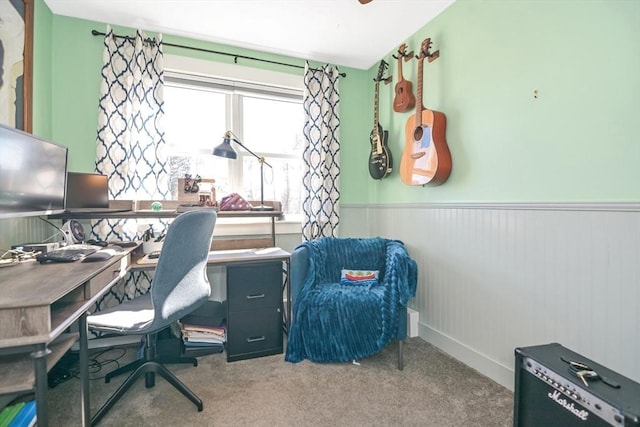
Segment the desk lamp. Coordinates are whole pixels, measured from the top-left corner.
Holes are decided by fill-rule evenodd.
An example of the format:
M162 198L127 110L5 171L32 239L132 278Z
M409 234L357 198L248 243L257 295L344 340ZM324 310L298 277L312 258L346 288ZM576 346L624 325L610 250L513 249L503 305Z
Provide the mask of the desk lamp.
M257 158L260 164L260 175L261 179L260 186L260 206L252 206L251 210L258 211L268 211L273 210L273 207L264 205L264 181L263 166L266 165L271 168L273 167L265 161L265 158L256 154L239 141L231 131L227 131L224 136L223 141L221 144L214 148L212 154L216 156L237 160L237 153L231 145L231 141L235 142L245 150Z

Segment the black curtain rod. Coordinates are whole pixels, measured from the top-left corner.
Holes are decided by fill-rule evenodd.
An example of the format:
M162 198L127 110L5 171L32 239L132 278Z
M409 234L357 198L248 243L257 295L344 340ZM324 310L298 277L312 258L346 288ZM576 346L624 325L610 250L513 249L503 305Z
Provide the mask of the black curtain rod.
M257 61L296 68L304 69L304 66L274 61L253 57L217 51L201 48L164 42L162 43L166 46L180 48L209 53L234 57L234 63L237 64L238 58ZM104 36L107 34L94 29L90 32L94 36ZM114 34L114 37L119 38L132 39L132 37L119 35ZM155 43L154 39L148 38L143 41L150 43ZM338 73L342 77L346 77L346 73Z

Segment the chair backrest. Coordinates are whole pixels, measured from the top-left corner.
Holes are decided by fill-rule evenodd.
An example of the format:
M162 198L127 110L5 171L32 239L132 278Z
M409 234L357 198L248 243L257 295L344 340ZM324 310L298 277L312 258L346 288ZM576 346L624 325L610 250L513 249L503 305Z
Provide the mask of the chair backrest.
M171 324L194 310L209 299L211 290L206 272L207 262L217 215L213 209L186 212L181 214L169 225L151 285L151 296L154 308L154 320L147 330L156 330Z

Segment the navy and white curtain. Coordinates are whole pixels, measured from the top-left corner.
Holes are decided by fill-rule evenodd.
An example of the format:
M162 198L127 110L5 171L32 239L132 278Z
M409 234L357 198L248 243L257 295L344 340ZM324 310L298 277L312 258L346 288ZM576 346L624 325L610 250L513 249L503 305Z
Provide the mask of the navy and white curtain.
M161 35L154 39L148 39L139 30L134 37L115 36L109 27L104 39L102 77L98 119L96 157L96 171L109 177L110 200L163 200L169 197L167 146L161 126L163 111L163 77L164 65ZM94 231L103 239L131 239L139 235L134 222L115 225L103 220Z
M302 239L307 241L321 237L337 237L339 222L339 206L340 190L339 186L340 164L339 153L340 149L339 136L339 94L338 85L339 73L337 69L327 65L314 70L307 64L305 68L304 81L305 87L303 104L305 113L304 135L305 143L303 154L304 167L303 174L303 185L306 194L303 203Z
M96 171L109 177L109 197L115 200L164 200L169 198L169 169L167 147L162 129L164 73L163 46L161 36L151 40L138 30L134 37L117 36L108 27L104 40L102 76L100 92L96 148ZM135 220L99 220L92 223L92 234L105 241L139 239L149 224L140 224ZM98 310L146 292L150 282L145 274L131 274L123 288L112 290L98 305ZM155 224L155 231L161 232L167 222Z

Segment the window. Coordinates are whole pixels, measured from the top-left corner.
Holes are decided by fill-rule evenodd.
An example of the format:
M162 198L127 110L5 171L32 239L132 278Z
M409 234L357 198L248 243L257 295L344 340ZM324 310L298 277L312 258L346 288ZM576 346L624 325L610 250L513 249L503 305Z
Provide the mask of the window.
M259 160L233 141L232 146L238 154L238 158L233 160L212 156L212 149L222 143L225 132L230 129L244 145L259 156L263 156L270 167L264 165L264 200L281 201L283 212L287 214L301 214L303 122L302 90L209 77L172 71L165 73L165 111L163 124L169 153L171 194L174 199L178 198L178 178L183 178L187 174L215 179L216 196L218 200L234 191L250 201L259 201L261 196L260 165Z

